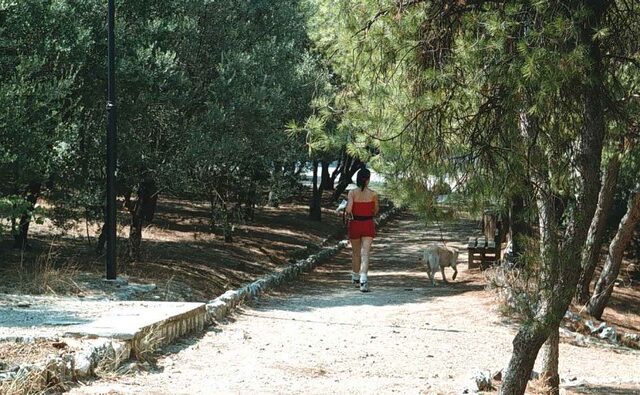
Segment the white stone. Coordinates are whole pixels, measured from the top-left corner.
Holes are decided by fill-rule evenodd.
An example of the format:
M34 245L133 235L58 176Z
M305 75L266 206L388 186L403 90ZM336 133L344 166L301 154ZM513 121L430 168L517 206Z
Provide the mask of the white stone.
M581 319L582 318L578 315L570 311L566 311L565 315L564 317L573 321L580 321Z
M589 342L587 337L581 334L576 334L575 337L575 344L578 346L582 347L586 347L588 343Z
M591 334L595 334L599 333L606 328L606 323L602 322L597 326L590 320L586 320L588 321L585 321L585 325L590 329L591 333Z
M76 376L81 378L90 376L93 373L91 356L84 353L79 353L74 358L74 373Z
M493 389L492 381L491 376L492 376L491 372L487 371L483 371L477 370L472 374L472 379L476 387L472 389L476 389L479 391L489 391Z
M113 341L111 344L115 357L115 366L119 366L122 361L129 359L131 352L131 344L128 342L123 342Z
M617 333L614 327L605 327L599 335L600 339L607 339L613 342L617 342Z

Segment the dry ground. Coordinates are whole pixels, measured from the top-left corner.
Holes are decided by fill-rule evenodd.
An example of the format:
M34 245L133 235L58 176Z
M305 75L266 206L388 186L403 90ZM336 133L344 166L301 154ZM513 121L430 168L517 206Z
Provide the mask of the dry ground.
M344 233L340 218L333 210L335 205L328 201L328 193L324 202L323 221L319 223L307 219L306 196L300 196L276 209L266 207L257 210L255 221L237 225L233 243L225 243L221 235L209 232L208 207L204 204L165 198L160 201L155 221L143 231L143 259L139 262L128 263L125 257L128 231L126 225L119 228L119 263L127 265L125 274L134 282L154 283L158 285L158 293L142 296L148 298L160 296L162 300L185 301L207 301L229 289L233 289L315 251L320 243L327 238L340 239ZM24 252L12 249L10 239L0 240L0 293L48 293L85 295L101 288L100 280L104 272L104 257L99 257L93 252L99 226L94 224L88 226L90 237L86 238L87 225L83 222L61 234L48 222L43 225L32 224L31 232L31 250ZM49 269L44 274L41 269L45 266ZM129 218L123 217L123 224Z
M441 238L431 230L427 232L414 218L405 217L376 243L373 278L374 293L364 296L344 284L348 259L346 252L298 284L236 314L234 322L216 328L205 335L168 350L169 356L160 362L160 372L122 380L115 383L98 383L96 388L106 385L117 393L171 393L177 391L208 393L208 388L243 393L253 389L259 392L325 392L319 389L362 392L373 387L391 391L437 393L455 391L473 367L498 368L505 364L514 327L494 312L494 300L484 289L485 280L478 272L462 272L455 285L430 289L423 269L413 261L417 247ZM157 291L142 298L173 300L205 301L285 265L309 253L326 237L339 238L344 231L331 203L326 202L323 223L309 222L304 199L284 204L278 209L259 209L255 222L238 225L235 243L229 244L208 230L208 210L204 204L165 199L160 202L156 221L143 232L143 261L129 264L127 271L131 281L157 283ZM10 239L0 240L0 292L34 291L85 296L102 290L103 259L95 256L84 235L86 225L80 224L65 235L55 235L50 224L33 227L32 249L23 254L10 248ZM635 385L623 381L637 379L640 374L627 371L640 363L636 354L621 351L576 347L565 343L563 350L564 375L593 381L588 385L571 387L575 394L609 393L614 394L638 393ZM640 286L624 277L624 285L617 287L603 319L624 332L640 332ZM7 363L39 361L45 354L60 352L50 344L38 344L16 348L0 342L0 359ZM476 224L469 222L447 228L446 240L466 240L470 232L477 235ZM124 226L120 233L123 257L127 231ZM279 341L254 342L266 335ZM97 227L88 227L94 244ZM605 370L593 365L605 362ZM198 378L191 385L189 375Z
M430 228L426 233L423 226L411 215L405 215L388 225L376 241L370 281L373 292L363 295L348 282L349 251L345 251L300 281L237 312L226 323L216 326L201 336L188 339L166 349L155 371L117 378L105 379L72 390L73 394L209 394L217 393L332 394L362 393L441 394L458 393L465 387L468 377L476 368L495 370L505 366L510 355L515 326L497 313L492 295L484 289L485 280L479 272L463 270L454 283L430 287L424 270L415 260L419 247L440 236ZM572 394L600 393L623 394L636 393L640 387L640 351L620 350L602 347L579 347L563 342L561 346L561 376L573 383ZM461 223L448 229L446 240L464 240L473 229L470 224Z
M157 285L156 291L138 295L138 299L178 301L208 301L230 289L234 289L263 275L288 265L290 261L304 257L318 249L318 245L325 239L341 239L344 232L341 219L336 213L327 193L323 202L323 221L319 223L307 218L306 194L299 196L277 208L264 208L257 210L255 221L237 225L233 243L225 243L220 235L209 232L208 207L204 204L165 198L160 201L155 221L143 231L143 258L141 262L127 263L126 273L130 282L153 283ZM104 268L104 257L97 257L94 251L99 225L81 222L62 234L49 222L41 225L33 223L30 230L30 249L23 252L12 248L12 240L7 237L0 239L0 293L22 294L72 295L81 298L92 296L118 298L112 286L103 284ZM17 364L41 362L47 355L58 352L49 342L18 344L0 341L0 372ZM124 263L128 227L119 227L119 262ZM0 315L0 328L4 322ZM86 237L87 227L90 238Z

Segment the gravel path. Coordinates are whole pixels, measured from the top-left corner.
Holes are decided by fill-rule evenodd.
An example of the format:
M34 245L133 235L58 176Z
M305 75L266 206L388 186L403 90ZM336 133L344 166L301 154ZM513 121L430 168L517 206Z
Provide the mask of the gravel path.
M431 241L441 239L436 227L426 232L421 222L407 213L386 226L375 242L370 278L372 292L364 295L348 283L349 259L348 250L291 286L235 313L227 323L215 327L200 337L188 339L168 348L155 371L97 381L88 386L73 389L72 394L170 394L265 393L288 394L419 393L438 394L459 393L475 368L498 369L506 365L511 351L511 341L515 330L498 315L478 273L461 270L457 280L449 285L429 286L426 273L416 262L418 249ZM613 389L609 383L625 382L629 389L640 383L640 352L617 352L602 348L582 348L567 344L561 344L561 374ZM444 238L464 241L475 228L471 223L448 226Z

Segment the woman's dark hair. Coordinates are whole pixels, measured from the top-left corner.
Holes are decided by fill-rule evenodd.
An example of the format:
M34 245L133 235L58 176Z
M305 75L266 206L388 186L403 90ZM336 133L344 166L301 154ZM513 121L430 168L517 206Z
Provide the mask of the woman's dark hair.
M358 173L356 179L356 185L363 190L365 189L366 183L370 178L370 172L367 168L362 168Z

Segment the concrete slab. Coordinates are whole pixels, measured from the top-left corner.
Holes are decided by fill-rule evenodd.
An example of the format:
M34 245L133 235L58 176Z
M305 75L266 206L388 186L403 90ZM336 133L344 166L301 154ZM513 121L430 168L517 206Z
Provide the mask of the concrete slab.
M163 342L172 340L181 335L205 327L206 308L204 303L99 300L67 297L10 295L0 295L0 339L9 340L21 338L82 337L96 338L101 337L130 341L152 328L163 336Z
M161 329L161 327L199 316L204 320L206 313L205 303L167 302L120 302L115 306L108 306L112 308L102 316L88 323L68 327L63 336L72 337L84 337L95 338L102 337L123 340L132 340L140 333L152 328Z

